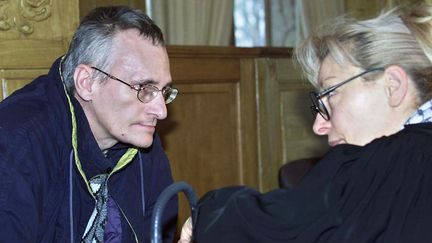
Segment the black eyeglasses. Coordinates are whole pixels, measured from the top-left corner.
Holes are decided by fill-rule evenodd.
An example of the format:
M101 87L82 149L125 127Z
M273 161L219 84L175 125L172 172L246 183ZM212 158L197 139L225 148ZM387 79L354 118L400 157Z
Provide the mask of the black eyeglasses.
M162 94L166 105L172 102L176 97L178 93L178 89L171 87L165 87L161 90L160 90L155 86L148 84L146 84L132 85L114 76L99 69L95 67L91 67L91 68L100 72L112 79L120 82L128 86L132 89L136 91L137 91L137 99L144 103L147 103L153 100L158 94L160 91Z
M383 68L371 68L363 72L344 81L340 83L330 87L320 92L310 92L310 98L312 103L311 108L312 111L314 116L314 118L318 112L326 121L330 120L330 116L328 111L322 99L341 86L366 74L371 72L378 71L382 71L385 69Z

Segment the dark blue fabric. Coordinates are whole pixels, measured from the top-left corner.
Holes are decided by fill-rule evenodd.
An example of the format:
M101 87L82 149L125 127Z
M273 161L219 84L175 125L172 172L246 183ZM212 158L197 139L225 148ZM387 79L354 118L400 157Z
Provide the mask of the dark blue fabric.
M13 94L0 103L0 242L70 242L69 191L69 159L71 148L71 120L68 105L59 74L59 60L57 60L47 75L38 78ZM140 242L149 242L150 221L153 206L160 192L168 185L173 183L168 160L164 152L159 138L155 135L153 145L149 148L140 150L143 166L145 198L145 215L143 215L140 163L137 156L128 166L111 176L108 182L109 193L121 211L122 242L135 242L134 231ZM106 157L98 147L83 111L76 100L72 97L78 124L78 150L80 159L87 178L110 171L129 146L125 144L118 144L109 150ZM74 241L78 243L83 234L89 218L94 208L94 200L87 190L87 186L75 166L72 174L73 192L73 216ZM164 219L166 242L171 242L174 233L177 213L177 198L173 198L167 207ZM133 232L129 225L133 226Z
M299 185L291 189L287 188L276 190L263 194L246 187L229 187L207 193L198 203L194 231L195 242L216 243L260 242L265 243L314 243L321 242L354 243L432 243L432 152L431 148L432 134L432 122L408 126L393 136L379 138L364 147L349 145L339 145L330 150L324 157L306 176Z
M109 197L108 200L107 205L108 211L107 222L105 227L104 242L107 243L116 243L121 242L121 216L119 210L115 204L115 203L112 198Z

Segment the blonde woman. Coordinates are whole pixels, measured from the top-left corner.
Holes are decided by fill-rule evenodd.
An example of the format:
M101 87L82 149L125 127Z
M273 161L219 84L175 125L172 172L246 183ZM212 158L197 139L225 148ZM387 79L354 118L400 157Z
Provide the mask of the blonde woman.
M319 33L305 40L296 50L296 56L310 82L315 85L316 91L311 93L312 108L316 113L313 129L316 134L326 136L332 148L305 178L299 186L293 189L282 189L263 194L245 187L231 187L210 192L200 200L198 211L193 227L193 237L196 242L234 242L381 242L385 243L410 242L432 242L432 122L432 7L423 5L409 10L390 10L370 20L358 21L340 18ZM182 238L183 242L191 241L191 237L185 232ZM186 224L185 228L191 228L191 224Z

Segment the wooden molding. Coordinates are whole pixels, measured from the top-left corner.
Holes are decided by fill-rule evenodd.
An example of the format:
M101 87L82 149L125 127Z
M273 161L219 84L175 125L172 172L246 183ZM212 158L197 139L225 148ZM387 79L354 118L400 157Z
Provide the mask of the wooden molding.
M0 1L0 31L11 31L15 30L23 34L28 35L32 34L34 31L34 22L41 22L47 19L51 16L52 0L9 0Z
M276 58L292 58L293 48L270 48L266 47L256 48L242 48L230 46L229 47L215 46L184 46L168 45L167 47L168 53L170 57L177 57L194 58L198 57L213 58L261 58L259 57L265 58L269 57Z

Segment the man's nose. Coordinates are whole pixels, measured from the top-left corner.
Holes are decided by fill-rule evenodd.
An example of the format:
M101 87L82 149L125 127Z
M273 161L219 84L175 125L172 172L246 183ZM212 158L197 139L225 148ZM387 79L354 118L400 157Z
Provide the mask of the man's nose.
M151 102L151 108L150 113L153 113L156 117L158 120L162 120L166 118L167 116L167 109L163 95L160 92Z

